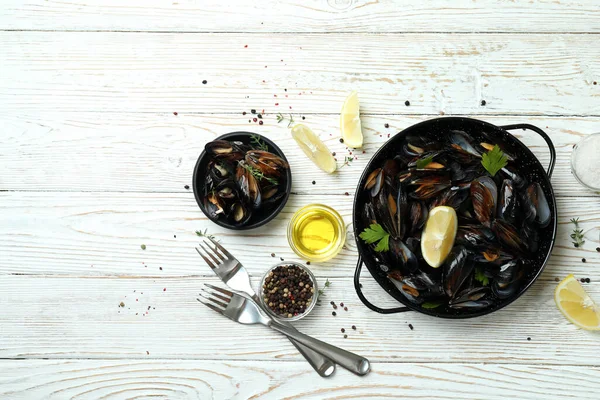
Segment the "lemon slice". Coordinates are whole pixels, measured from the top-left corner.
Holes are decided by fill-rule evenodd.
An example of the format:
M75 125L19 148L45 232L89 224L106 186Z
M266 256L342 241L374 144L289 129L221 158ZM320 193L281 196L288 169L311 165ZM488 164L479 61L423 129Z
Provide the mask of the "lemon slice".
M337 167L336 162L330 151L327 147L321 140L310 128L303 124L297 124L292 127L291 134L303 151L319 168L328 173L333 173Z
M353 148L360 148L363 144L363 137L359 112L359 103L357 91L353 91L346 99L342 107L340 118L341 135L346 145Z
M437 268L441 266L451 251L453 246L457 230L457 216L455 211L452 207L444 206L440 206L432 209L429 214L421 240L421 248L423 257L428 264L433 268Z
M582 329L589 330L600 330L600 307L598 307L587 293L583 287L571 273L557 285L555 292L555 301L562 314L571 322Z

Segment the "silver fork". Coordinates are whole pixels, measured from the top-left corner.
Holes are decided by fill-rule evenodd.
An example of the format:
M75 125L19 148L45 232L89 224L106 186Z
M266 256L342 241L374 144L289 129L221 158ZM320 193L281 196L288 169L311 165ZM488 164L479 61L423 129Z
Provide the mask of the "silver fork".
M202 249L196 248L196 250L213 271L227 286L236 291L247 294L260 306L262 304L251 286L249 274L241 263L221 245L210 238L207 238L199 244ZM290 338L290 340L298 350L315 370L320 375L324 377L329 377L335 372L335 365L331 360L308 347L301 344ZM296 329L286 323L281 323L293 329Z
M213 291L204 290L200 295L204 300L198 298L197 300L214 310L241 324L261 324L269 327L326 356L345 368L358 375L366 375L370 370L370 362L365 358L353 353L329 344L304 334L289 326L282 324L266 315L254 301L243 296L209 284L204 285Z

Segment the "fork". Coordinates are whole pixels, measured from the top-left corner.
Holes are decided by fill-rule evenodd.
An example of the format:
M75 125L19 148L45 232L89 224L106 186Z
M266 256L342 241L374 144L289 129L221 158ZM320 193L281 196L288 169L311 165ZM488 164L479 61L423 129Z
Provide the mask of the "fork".
M282 324L266 315L254 301L249 298L243 296L209 284L204 285L213 291L204 290L199 295L205 300L196 299L215 311L226 316L232 320L244 324L261 324L269 327L324 355L350 371L358 375L366 375L370 370L370 364L367 359L356 354L321 341L298 331L295 328Z
M196 247L196 250L213 271L227 286L236 291L247 294L260 306L261 302L251 286L249 275L244 267L236 258L217 242L209 237L208 237L199 244L202 250ZM312 349L301 344L292 339L289 339L320 376L329 377L335 372L335 364L330 360ZM282 324L294 329L290 324L282 322Z

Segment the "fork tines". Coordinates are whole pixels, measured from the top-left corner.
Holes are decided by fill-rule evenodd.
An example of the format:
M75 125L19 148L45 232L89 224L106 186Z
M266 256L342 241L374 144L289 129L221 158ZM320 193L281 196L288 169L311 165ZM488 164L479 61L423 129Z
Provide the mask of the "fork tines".
M224 261L228 259L233 259L233 256L222 246L217 242L210 238L203 238L204 240L199 243L200 248L196 247L195 249L199 254L212 269L214 269Z
M197 298L197 302L198 301L216 311L222 314L231 300L233 293L224 289L205 283L204 285L211 289L220 293L215 293L204 288L202 288L199 294L204 300Z

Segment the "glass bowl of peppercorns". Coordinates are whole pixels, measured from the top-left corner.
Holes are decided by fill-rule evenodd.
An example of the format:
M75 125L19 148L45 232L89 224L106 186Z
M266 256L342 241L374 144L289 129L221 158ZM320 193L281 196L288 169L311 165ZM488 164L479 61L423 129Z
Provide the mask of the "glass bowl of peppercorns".
M274 266L265 273L260 285L260 299L268 313L277 319L285 321L296 321L304 317L313 309L316 304L318 295L318 290L316 278L308 268L301 264L293 262L284 262Z

